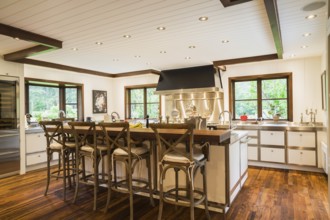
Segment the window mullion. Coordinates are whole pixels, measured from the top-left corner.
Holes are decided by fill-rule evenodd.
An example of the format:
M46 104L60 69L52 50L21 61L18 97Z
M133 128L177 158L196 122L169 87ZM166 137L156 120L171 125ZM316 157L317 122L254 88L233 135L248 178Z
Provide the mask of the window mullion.
M262 116L262 88L261 84L262 80L260 79L258 79L257 82L257 98L258 114L257 118L263 117Z

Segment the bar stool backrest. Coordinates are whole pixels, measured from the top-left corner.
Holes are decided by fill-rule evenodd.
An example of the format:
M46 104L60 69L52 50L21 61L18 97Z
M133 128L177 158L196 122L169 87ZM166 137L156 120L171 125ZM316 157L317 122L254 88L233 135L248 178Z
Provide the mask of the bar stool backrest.
M97 141L96 140L96 127L95 122L68 122L68 124L70 127L72 131L75 138L76 146L79 147L83 146L87 144L96 148Z
M151 124L150 126L154 132L157 140L157 144L160 149L158 150L160 160L166 154L173 152L187 158L190 162L194 161L193 157L194 153L193 144L194 146L194 136L193 132L194 128L194 124L188 123L183 124ZM186 145L185 146L185 151L182 150L182 144ZM175 138L173 138L173 134L177 134ZM172 133L169 137L168 133Z
M63 130L63 123L60 121L43 121L39 122L39 123L42 128L43 128L47 142L47 147L49 148L51 144L55 144L56 143L60 145L65 146L65 142L66 138L65 134Z
M126 152L129 156L130 155L131 149L130 136L129 123L127 122L121 122L117 123L99 123L102 128L106 142L107 145L111 152L111 153L117 148L119 148Z

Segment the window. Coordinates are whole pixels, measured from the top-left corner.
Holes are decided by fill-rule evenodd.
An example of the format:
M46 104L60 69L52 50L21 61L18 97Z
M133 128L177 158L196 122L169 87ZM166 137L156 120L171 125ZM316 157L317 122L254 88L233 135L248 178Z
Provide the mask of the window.
M140 119L146 118L147 115L149 115L149 118L158 118L160 114L160 96L153 93L156 91L156 85L145 85L143 86L139 86L125 87L126 95L126 118L130 118L131 119L135 118Z
M229 78L230 92L231 96L230 100L230 104L234 119L240 119L240 116L246 114L249 119L257 119L262 117L264 119L273 119L273 115L278 115L281 120L287 120L292 121L292 93L291 95L292 87L292 73L283 73L281 74L273 74L256 76L238 77Z
M35 120L39 121L45 119L54 119L59 117L59 111L64 110L67 118L74 118L77 120L83 120L82 99L82 85L69 83L49 81L43 81L35 79L26 79L26 113L30 113Z

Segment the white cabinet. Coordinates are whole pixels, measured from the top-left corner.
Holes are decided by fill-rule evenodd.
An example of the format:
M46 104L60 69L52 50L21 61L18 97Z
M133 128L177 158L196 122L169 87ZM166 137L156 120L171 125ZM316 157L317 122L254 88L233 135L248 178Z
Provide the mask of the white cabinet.
M285 144L285 132L283 131L260 131L260 145L271 145L284 146Z
M47 158L46 150L47 146L46 139L43 132L38 132L40 133L27 133L26 136L26 166L36 165L44 163L43 167L46 166ZM53 154L53 160L57 160L59 156L58 154Z
M248 146L248 160L258 160L258 147L256 146Z
M241 176L242 176L247 172L248 166L248 146L247 142L245 142L244 138L243 138L240 144L241 160L240 166Z
M315 148L315 132L298 132L288 131L288 147L292 147L292 146L296 147L300 147Z
M229 153L230 157L229 161L230 177L230 190L233 190L236 184L240 179L240 165L239 161L240 157L240 141L236 141L235 143L229 145Z
M261 161L272 162L280 163L284 163L285 161L285 150L281 148L271 148L261 147L260 149L261 157Z
M299 165L316 166L316 155L315 151L311 150L304 150L292 149L288 149L288 163L293 164Z
M46 139L44 135L44 133L32 133L30 134L26 134L26 153L31 153L45 151L46 149L47 144L46 143Z

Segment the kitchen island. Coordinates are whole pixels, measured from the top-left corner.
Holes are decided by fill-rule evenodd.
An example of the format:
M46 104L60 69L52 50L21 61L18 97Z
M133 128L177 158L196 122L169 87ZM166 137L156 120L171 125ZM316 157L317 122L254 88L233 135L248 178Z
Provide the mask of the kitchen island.
M209 205L211 210L222 212L226 212L242 187L247 177L247 147L246 138L248 133L244 131L218 130L194 130L194 136L195 142L208 142L211 144L210 151L210 158L207 164L207 181ZM155 136L153 132L150 128L131 128L130 130L132 138L136 140L144 140L150 147L152 158L153 187L157 198L159 186L158 185L157 147L155 144ZM145 164L141 164L134 176L136 178L146 179L146 174L147 172ZM195 182L195 187L199 189L202 185L202 180L201 175L197 172ZM117 174L119 178L125 176L123 168L121 166L117 166ZM168 187L174 182L170 179L167 179L168 183L165 181L163 186ZM180 173L180 184L185 185L184 175ZM70 133L73 131L67 126L65 126L65 132ZM168 135L174 137L179 134L169 132ZM102 132L98 126L97 128L97 132ZM45 145L43 149L47 149Z

